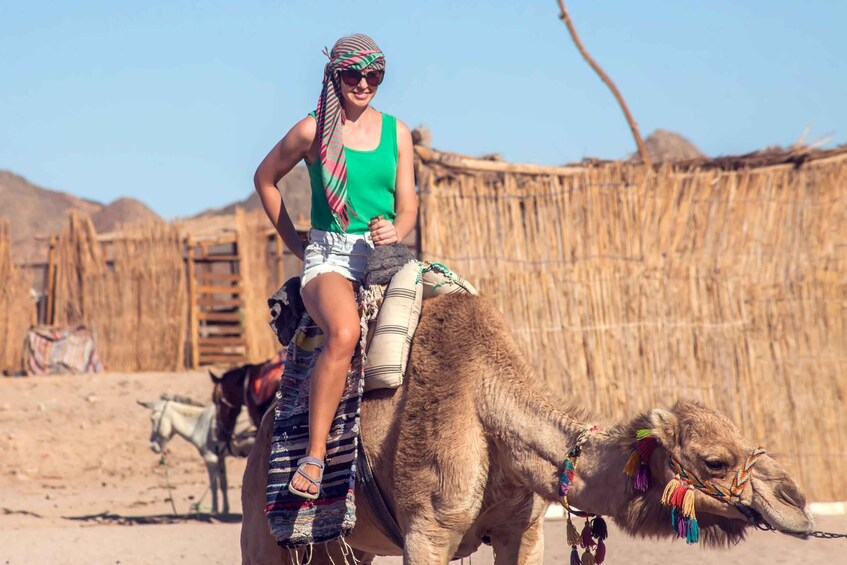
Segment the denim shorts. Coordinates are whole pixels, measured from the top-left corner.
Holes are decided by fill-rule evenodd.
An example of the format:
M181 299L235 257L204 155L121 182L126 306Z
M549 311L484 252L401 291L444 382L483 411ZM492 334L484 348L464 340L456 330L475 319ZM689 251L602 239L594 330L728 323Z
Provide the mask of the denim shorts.
M350 280L360 284L364 276L368 259L374 247L370 234L349 234L324 231L312 228L309 233L309 242L305 249L303 269L301 276L301 288L305 287L315 276L333 271Z

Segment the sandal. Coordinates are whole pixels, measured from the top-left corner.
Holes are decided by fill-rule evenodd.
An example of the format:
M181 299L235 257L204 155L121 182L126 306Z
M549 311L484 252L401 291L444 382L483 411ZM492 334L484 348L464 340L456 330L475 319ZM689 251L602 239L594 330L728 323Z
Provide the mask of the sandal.
M291 493L304 498L312 500L317 499L320 495L321 485L325 463L317 458L309 456L306 456L298 460L298 467L295 473L295 477L298 474L307 479L310 483L316 487L316 492L312 493L296 489L293 485L293 479L289 482L288 489ZM310 464L319 467L320 471L320 478L314 479L305 472L304 465Z

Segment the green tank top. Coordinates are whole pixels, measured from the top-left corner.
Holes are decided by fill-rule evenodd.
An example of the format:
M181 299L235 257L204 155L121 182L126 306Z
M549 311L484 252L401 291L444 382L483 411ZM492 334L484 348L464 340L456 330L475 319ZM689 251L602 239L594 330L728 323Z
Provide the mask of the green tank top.
M347 170L347 181L348 201L353 212L346 233L363 234L369 232L368 223L371 218L380 215L393 222L396 214L394 207L395 186L398 154L396 128L396 117L381 112L382 120L380 138L377 148L369 151L363 151L344 148ZM311 223L314 228L325 231L336 232L344 231L333 216L328 204L320 173L320 161L307 165L311 187ZM315 117L315 112L310 112L310 116Z

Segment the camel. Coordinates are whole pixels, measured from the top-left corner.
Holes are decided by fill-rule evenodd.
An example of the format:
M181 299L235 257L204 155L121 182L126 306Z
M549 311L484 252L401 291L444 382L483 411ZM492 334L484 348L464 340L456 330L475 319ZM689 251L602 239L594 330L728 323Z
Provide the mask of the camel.
M727 487L756 445L742 438L730 419L693 401L678 401L671 409L653 408L619 422L603 423L572 402L560 401L542 384L513 340L503 316L485 299L468 295L449 295L425 301L419 326L414 337L406 382L400 389L374 391L366 395L362 406L361 436L366 455L388 506L402 531L405 547L398 547L387 537L360 489L356 490L357 520L353 533L344 539L366 564L376 555L403 555L405 565L441 564L473 553L485 539L493 545L496 564L542 564L544 548L542 522L549 504L560 503L559 484L564 459L581 437L583 441L567 502L584 511L609 517L629 535L672 537L671 510L660 503L664 487L675 475L668 463L669 455L703 479ZM815 528L803 493L781 464L764 454L757 461L736 505L726 504L697 491L694 497L702 541L715 547L739 542L757 522L803 536ZM243 565L289 564L295 556L272 538L263 510L274 410L267 411L245 470L242 493L243 517L241 540ZM646 493L636 489L624 470L636 444L636 430L650 428L659 443L646 462L654 479ZM337 548L315 548L312 563L340 562ZM584 432L590 424L598 424L599 430Z

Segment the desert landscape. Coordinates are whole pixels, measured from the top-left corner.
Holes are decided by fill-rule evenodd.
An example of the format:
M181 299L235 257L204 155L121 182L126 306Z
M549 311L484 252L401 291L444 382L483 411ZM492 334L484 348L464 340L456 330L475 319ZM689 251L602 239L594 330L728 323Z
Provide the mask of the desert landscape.
M209 515L210 502L206 470L194 448L177 436L171 441L165 465L149 448L150 423L148 411L135 401L156 399L162 393L177 394L208 402L211 385L206 372L108 374L6 378L0 381L0 554L0 565L81 565L98 564L143 565L169 563L192 565L232 564L240 562L240 491L245 459L227 459L232 515L213 517ZM628 538L612 527L607 562L639 565L662 562L715 564L733 562L758 564L843 562L846 540L801 540L766 532L755 532L749 540L729 550L713 550L668 540L639 540ZM546 525L546 564L566 563L569 550L564 541L564 521L550 518ZM818 516L818 528L829 531L847 531L847 516ZM491 549L484 547L471 558L474 564L492 564ZM377 558L376 564L400 564L400 558Z

